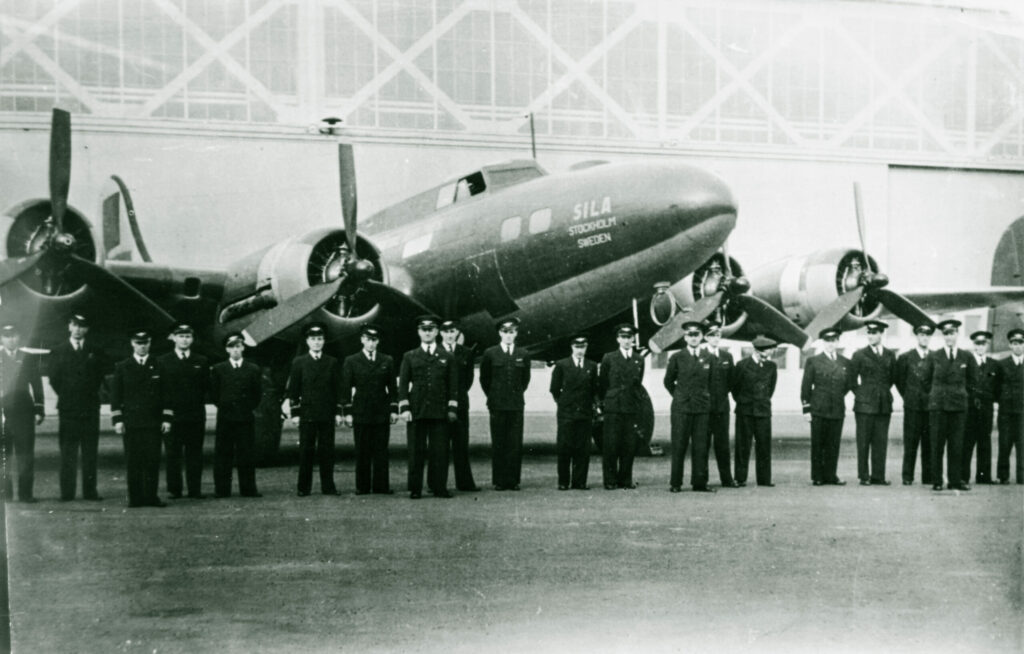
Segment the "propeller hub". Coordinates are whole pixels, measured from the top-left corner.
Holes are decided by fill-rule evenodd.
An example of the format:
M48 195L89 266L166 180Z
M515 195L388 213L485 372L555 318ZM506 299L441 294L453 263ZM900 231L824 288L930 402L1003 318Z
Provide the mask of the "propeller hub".
M749 291L751 285L748 279L741 276L731 280L729 288L731 293L735 295L740 295Z
M881 288L885 287L889 282L888 276L883 273L875 273L868 281L869 286L874 289Z
M371 278L376 269L373 263L364 259L358 259L351 265L350 273L357 282L362 282Z
M65 232L56 234L53 239L53 246L57 251L64 252L71 251L75 247L76 241L74 237L70 234Z

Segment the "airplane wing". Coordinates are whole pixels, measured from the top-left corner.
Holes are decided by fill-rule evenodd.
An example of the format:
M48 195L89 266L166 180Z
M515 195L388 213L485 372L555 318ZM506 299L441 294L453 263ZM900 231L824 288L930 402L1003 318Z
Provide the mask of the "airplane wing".
M923 309L933 313L964 311L992 307L1012 303L1024 303L1024 287L1004 286L951 291L947 290L921 290L902 293L908 298Z

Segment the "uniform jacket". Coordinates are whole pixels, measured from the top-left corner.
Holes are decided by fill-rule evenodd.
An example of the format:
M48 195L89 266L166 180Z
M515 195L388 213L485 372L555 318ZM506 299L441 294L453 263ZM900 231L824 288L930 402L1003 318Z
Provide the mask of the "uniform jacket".
M928 396L924 380L924 376L927 366L927 356L922 357L916 348L903 353L897 358L894 383L903 399L905 410L928 411Z
M154 356L150 355L141 366L133 355L116 364L111 383L111 390L110 404L112 421L115 425L122 422L129 428L157 427L163 422L171 422L173 418L173 411L167 404L161 367Z
M777 382L777 366L772 360L764 360L762 365L754 361L753 357L746 357L736 364L733 373L732 395L736 402L735 413L739 415L759 417L768 417L772 416L771 401L775 391Z
M211 368L209 386L209 399L217 408L217 419L238 422L254 421L254 413L262 400L262 374L258 365L243 359L240 367L236 370L229 360L217 363Z
M174 412L174 421L204 421L206 416L205 406L207 399L207 389L210 375L208 359L192 350L186 360L181 360L174 350L159 357L158 362L162 370L167 397L167 403Z
M459 344L455 344L453 353L454 363L457 371L459 395L460 407L467 401L469 389L470 389L474 380L475 372L474 358L472 352L469 348ZM439 345L442 349L444 349L444 345Z
M691 354L687 346L671 356L667 365L664 380L664 386L672 396L671 411L689 414L709 413L711 404L711 395L710 390L712 375L712 366L716 363L706 350L698 348L696 357Z
M398 405L396 379L396 372L393 359L388 355L378 352L374 353L374 362L369 360L363 350L344 359L342 370L341 393L344 415L351 415L355 424L384 424L390 422L390 414L398 414Z
M15 350L13 356L8 354L6 349L0 348L0 394L2 394L2 408L8 412L22 412L39 416L44 415L44 398L38 357L28 354L21 350Z
M966 411L969 396L978 381L978 368L974 355L963 349L957 349L955 359L949 360L945 347L931 352L926 363L925 374L925 383L929 393L929 410L955 411Z
M517 347L513 347L512 354L506 354L499 344L484 350L480 367L480 384L487 397L488 409L495 411L509 411L522 410L524 406L524 393L531 379L530 358L524 351Z
M728 413L730 408L729 396L735 364L732 354L724 348L718 348L717 356L708 349L706 351L712 361L710 387L710 413Z
M596 363L584 357L582 361L582 368L576 366L574 358L570 356L556 362L552 371L550 383L550 391L557 404L557 419L589 420L593 418L597 399L598 375L598 367Z
M978 381L969 398L971 406L978 408L991 408L995 400L996 383L999 372L999 366L997 361L986 355L984 363L978 367Z
M891 388L895 381L896 356L892 350L881 348L881 355L876 355L869 345L856 351L851 358L850 363L851 382L854 386L854 409L856 413L887 415L892 414L893 398Z
M438 420L445 419L449 411L456 411L458 407L458 377L453 357L440 345L436 345L433 354L428 354L421 346L406 352L403 356L400 368L398 387L399 412L410 411L414 420Z
M639 413L644 397L643 389L644 361L634 348L629 359L625 358L619 348L605 354L601 362L599 370L598 396L601 400L604 413Z
M52 350L48 360L48 372L50 384L58 397L57 408L59 415L70 417L89 417L98 414L100 406L99 392L104 379L105 361L101 351L95 348L87 338L78 352L66 341Z
M832 361L825 353L822 352L806 360L801 387L801 399L804 412L823 418L838 419L845 416L845 397L851 388L850 362L846 358L836 354L836 362Z
M1024 413L1024 364L1016 366L1011 356L998 362L998 374L995 386L995 396L999 404L999 414L1019 414Z
M308 352L295 358L292 363L287 385L291 416L310 421L333 421L336 415L342 415L342 408L340 391L341 375L341 367L337 359L323 352L317 361Z

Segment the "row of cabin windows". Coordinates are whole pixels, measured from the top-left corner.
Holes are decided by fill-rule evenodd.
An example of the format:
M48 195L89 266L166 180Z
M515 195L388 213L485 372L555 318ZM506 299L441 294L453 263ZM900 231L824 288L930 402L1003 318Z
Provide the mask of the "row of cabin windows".
M529 217L528 228L530 234L538 234L547 231L551 225L551 208L544 208L532 212ZM421 253L429 249L432 239L433 233L431 232L407 241L403 249L403 260ZM500 236L502 243L514 240L520 236L522 219L518 216L514 216L503 221L500 230Z
M543 208L530 213L528 229L530 234L537 234L545 232L550 228L551 222L551 208ZM515 240L521 233L521 225L522 219L518 216L514 216L503 221L500 231L501 241L504 242Z

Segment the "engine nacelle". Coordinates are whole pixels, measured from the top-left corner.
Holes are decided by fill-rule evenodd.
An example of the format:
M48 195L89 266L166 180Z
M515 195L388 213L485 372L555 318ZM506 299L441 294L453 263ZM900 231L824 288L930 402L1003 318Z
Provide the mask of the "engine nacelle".
M234 263L228 269L223 299L218 309L218 325L225 331L241 330L253 321L263 311L277 305L315 285L334 281L342 274L346 260L350 255L344 230L322 228L297 237L289 238ZM380 309L365 290L356 290L352 295L335 298L312 314L302 324L317 320L327 325L332 340L356 333L360 326L374 320ZM370 242L360 237L357 241L356 257L373 263L374 270L371 279L387 283L386 271L380 261L379 252ZM281 334L282 338L295 339L302 325L296 325Z
M718 251L692 273L669 287L667 292L679 307L686 308L692 307L697 301L720 290L727 279L727 270L724 265L724 253ZM723 335L727 337L742 327L746 319L745 313L727 300L711 317L722 324ZM665 300L665 294L656 293L652 300L652 318L656 324L664 324L670 316L669 305ZM741 264L731 256L729 260L732 276L736 278L744 276Z
M860 250L834 249L799 257L788 258L760 267L749 276L752 293L781 311L799 326L803 327L810 323L817 313L837 299L839 295L855 288L864 269L864 255ZM861 301L838 325L844 331L857 329L867 321L875 318L883 311L880 303L866 295ZM879 271L876 260L870 258L871 270Z
M38 198L24 201L8 209L0 218L0 232L3 236L0 246L0 258L21 258L39 251L44 245L52 230L50 200ZM62 266L41 264L21 277L16 281L45 305L60 305L80 294L85 286L84 282L69 276ZM80 257L93 262L97 261L97 249L91 224L82 213L68 205L63 220L63 232L72 238L70 251Z

